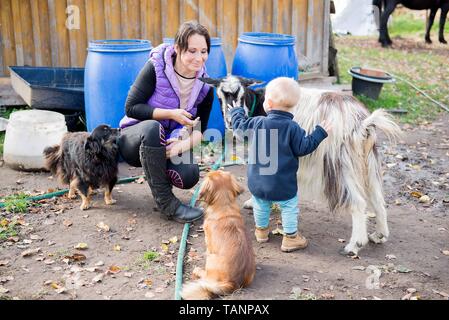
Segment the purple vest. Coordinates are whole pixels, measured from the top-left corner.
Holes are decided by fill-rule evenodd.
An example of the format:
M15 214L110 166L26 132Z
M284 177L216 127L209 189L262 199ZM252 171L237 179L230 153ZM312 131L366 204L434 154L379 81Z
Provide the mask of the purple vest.
M150 51L150 61L153 63L156 75L156 87L154 92L147 103L155 108L170 109L177 109L180 105L180 93L179 84L175 73L173 64L174 46L167 44L162 44ZM196 117L198 104L202 102L206 96L210 88L198 79L196 79L189 100L186 110ZM159 120L165 131L168 138L174 129L181 128L180 124L172 120ZM120 128L125 128L141 122L139 120L128 117L125 115L120 122ZM205 67L197 73L197 77L207 77L206 68Z

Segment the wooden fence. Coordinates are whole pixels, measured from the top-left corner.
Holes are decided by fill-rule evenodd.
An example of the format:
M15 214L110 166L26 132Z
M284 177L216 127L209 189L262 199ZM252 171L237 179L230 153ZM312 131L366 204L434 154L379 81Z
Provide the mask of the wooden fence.
M84 67L87 51L88 41L102 39L150 39L154 47L162 42L163 37L173 37L179 25L186 20L197 20L208 28L212 36L222 37L229 73L239 34L250 31L291 34L297 36L297 50L300 55L306 56L310 64L316 66L311 70L311 74L326 75L327 69L329 29L329 0L146 0L0 0L0 75L9 75L7 66L14 65Z

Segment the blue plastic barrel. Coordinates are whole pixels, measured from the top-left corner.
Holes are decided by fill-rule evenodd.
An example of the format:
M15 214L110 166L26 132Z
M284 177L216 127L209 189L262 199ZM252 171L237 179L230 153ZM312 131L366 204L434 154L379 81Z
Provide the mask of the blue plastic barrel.
M131 86L134 82L138 74L149 58L149 54L152 47L151 42L147 40L98 40L89 42L88 53L85 69L84 82L85 108L88 131L92 131L97 125L106 124L115 128L119 128L119 123L125 112L125 104L128 92Z
M206 69L209 76L213 78L219 78L227 76L227 70L225 58L224 53L222 47L222 43L221 38L213 37L211 39L211 48L208 59L206 62ZM220 103L214 88L214 100L208 124L208 129L217 129L224 137L225 128L223 116L221 110ZM163 42L169 44L173 44L175 39L171 38L163 38Z
M295 46L296 42L296 37L290 35L269 33L248 32L241 35L238 40L238 44L235 55L232 68L232 74L248 78L266 81L267 82L277 77L282 76L298 79L298 60Z

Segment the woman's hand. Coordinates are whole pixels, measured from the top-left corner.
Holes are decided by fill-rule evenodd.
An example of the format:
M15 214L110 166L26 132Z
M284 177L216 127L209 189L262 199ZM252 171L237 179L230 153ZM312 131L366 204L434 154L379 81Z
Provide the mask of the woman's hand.
M170 110L170 119L174 120L175 121L184 126L193 126L195 122L192 119L193 116L190 113L183 109L174 109Z
M166 141L166 158L168 159L179 155L191 149L197 145L201 143L202 137L201 132L194 130L188 137L184 137L183 140L176 138L170 139Z
M169 159L169 158L177 156L183 153L184 151L184 141L183 140L173 139L169 139L168 141L167 139L166 152L166 158Z

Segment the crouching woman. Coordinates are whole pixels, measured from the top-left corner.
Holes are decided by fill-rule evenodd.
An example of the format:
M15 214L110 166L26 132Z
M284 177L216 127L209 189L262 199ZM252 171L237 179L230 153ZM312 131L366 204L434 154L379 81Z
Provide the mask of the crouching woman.
M203 213L201 209L190 207L182 203L172 192L172 186L184 189L191 189L199 180L199 167L193 160L192 148L201 142L202 134L206 129L213 102L213 89L199 80L200 77L206 77L205 65L210 49L210 35L205 27L195 22L186 22L180 26L173 45L162 44L151 51L149 60L143 68L129 91L125 108L126 115L121 121L120 153L125 161L130 165L143 168L154 199L159 210L168 218L182 223L194 221L202 217ZM190 128L188 137L180 140L179 136L186 128ZM173 161L178 155L191 161ZM195 126L199 117L201 130Z

